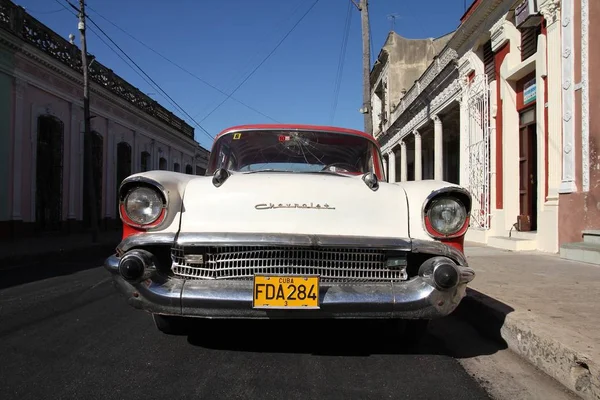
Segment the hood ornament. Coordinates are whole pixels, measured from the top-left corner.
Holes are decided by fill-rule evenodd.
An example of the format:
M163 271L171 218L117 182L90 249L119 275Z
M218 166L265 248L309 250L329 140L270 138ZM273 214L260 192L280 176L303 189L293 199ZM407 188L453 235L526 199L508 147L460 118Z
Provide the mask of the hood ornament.
M220 187L230 176L230 175L229 171L223 168L218 168L213 175L212 182L215 187Z
M372 172L365 173L362 178L362 179L369 188L374 191L377 191L379 187L379 183L376 175L371 171Z

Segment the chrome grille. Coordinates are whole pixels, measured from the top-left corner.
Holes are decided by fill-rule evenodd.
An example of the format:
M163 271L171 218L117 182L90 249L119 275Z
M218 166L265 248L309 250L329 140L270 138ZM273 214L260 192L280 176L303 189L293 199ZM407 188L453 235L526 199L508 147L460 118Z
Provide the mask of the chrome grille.
M339 248L315 249L292 247L214 247L196 248L172 247L172 270L175 276L187 279L206 280L228 279L233 280L250 280L256 274L285 274L320 275L322 282L379 282L402 281L408 279L405 265L394 267L386 267L387 256L384 250L370 249L355 249Z

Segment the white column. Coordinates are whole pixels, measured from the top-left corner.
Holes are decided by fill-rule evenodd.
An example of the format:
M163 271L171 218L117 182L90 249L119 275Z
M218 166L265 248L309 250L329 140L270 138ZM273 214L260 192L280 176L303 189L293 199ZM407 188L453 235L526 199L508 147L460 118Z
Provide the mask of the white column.
M421 136L418 131L414 130L413 132L415 140L415 170L414 168L415 174L415 181L422 180L422 149Z
M25 93L27 86L27 82L19 78L15 78L15 93L14 124L13 147L13 171L12 178L13 192L11 216L11 220L22 220L21 210L22 200L21 196L22 188L22 172L23 168L22 163L23 156L22 153L23 131L23 116L25 115L24 102Z
M384 158L381 160L383 161L384 175L385 177L389 176L388 169L388 164L386 159Z
M443 180L444 163L443 156L443 127L441 119L436 115L431 117L434 122L434 180Z
M577 190L575 180L575 123L575 93L574 95L575 77L574 73L575 67L574 50L574 3L571 1L562 2L562 106L562 118L563 130L562 153L563 168L562 171L562 181L558 192L565 193L570 193Z
M79 155L78 147L79 135L79 122L77 119L77 112L78 106L72 102L70 104L70 159L68 168L69 170L69 196L68 213L67 218L71 220L76 219L76 206L78 201L77 182L79 175L78 161Z
M558 4L553 1L547 1L540 9L547 23L547 71L548 93L548 175L548 199L558 200L558 193L561 182L561 133L562 129L561 122L562 113L560 109L561 99L561 61L562 57L561 50L560 13L558 8Z
M389 176L388 182L392 183L397 181L396 180L396 156L394 151L393 148L389 151L388 155L389 161L389 172L388 176Z
M400 142L401 148L401 181L403 182L407 181L407 156L406 143L403 141Z

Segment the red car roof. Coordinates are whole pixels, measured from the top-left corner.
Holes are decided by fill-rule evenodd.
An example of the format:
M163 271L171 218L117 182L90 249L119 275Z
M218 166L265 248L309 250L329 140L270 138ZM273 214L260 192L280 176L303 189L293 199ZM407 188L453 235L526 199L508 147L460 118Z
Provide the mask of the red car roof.
M215 140L228 133L244 130L308 130L343 133L354 135L366 138L370 140L379 146L379 144L374 137L364 132L356 130L345 128L329 126L308 125L296 124L256 124L252 125L241 125L228 128L220 132L215 138Z

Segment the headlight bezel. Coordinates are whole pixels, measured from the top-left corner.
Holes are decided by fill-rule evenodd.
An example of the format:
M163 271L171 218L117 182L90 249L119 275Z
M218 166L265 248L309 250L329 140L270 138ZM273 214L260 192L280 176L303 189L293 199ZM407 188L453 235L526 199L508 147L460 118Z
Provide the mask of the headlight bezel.
M168 208L168 198L166 192L162 186L155 182L143 180L131 181L121 186L119 193L119 212L121 220L126 224L134 228L143 229L149 229L158 227L164 222L167 216ZM133 219L127 209L127 200L132 193L140 189L150 190L154 192L162 203L159 214L151 222L143 223L139 223Z
M459 187L449 187L431 193L424 202L422 212L422 219L423 227L427 234L431 237L438 240L453 239L461 237L465 235L469 227L470 222L471 204L471 196L469 192ZM449 233L446 233L436 230L430 218L430 212L433 207L438 201L447 200L455 201L463 210L464 214L464 218L459 228Z

